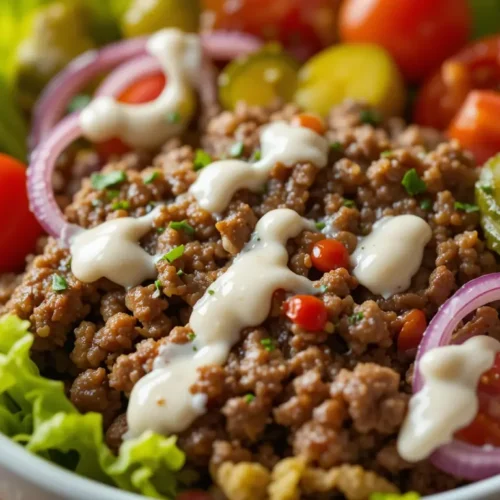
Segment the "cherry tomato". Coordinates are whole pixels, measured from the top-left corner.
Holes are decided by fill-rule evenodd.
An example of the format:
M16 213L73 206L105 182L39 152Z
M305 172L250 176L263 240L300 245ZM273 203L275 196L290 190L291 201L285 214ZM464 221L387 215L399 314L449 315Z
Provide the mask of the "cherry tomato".
M371 42L385 47L394 58L406 78L412 81L420 81L466 43L469 35L471 20L467 0L398 0L396 6L394 0L346 0L342 5L339 16L341 40L348 42Z
M288 299L284 304L284 311L286 316L294 323L308 331L322 331L325 327L327 320L327 311L325 305L319 298L308 295L297 295Z
M428 79L419 92L414 109L414 120L419 124L445 130L472 89L498 90L500 86L500 37L498 35L474 42L446 61L436 73Z
M166 81L164 74L160 73L156 75L152 75L135 82L118 96L117 101L128 104L141 104L152 101L158 97L164 89ZM107 159L114 155L122 155L130 151L130 148L119 139L115 138L96 145L96 148L102 158Z
M487 444L499 447L500 445L500 423L498 419L494 419L485 414L480 412L469 426L459 431L454 435L461 440L477 446L482 446Z
M320 135L322 135L325 133L326 129L324 121L318 116L314 114L308 113L302 113L293 117L292 124L296 126L308 128Z
M311 254L311 259L314 267L323 272L327 272L339 268L349 268L349 253L343 244L336 240L332 239L325 239L314 244Z
M306 2L302 0L274 0L270 1L262 0L203 0L205 11L204 15L205 21L204 29L215 29L238 30L253 34L268 40L278 40L292 53L303 60L327 45L331 45L336 40L336 32L335 28L338 8L340 0L310 0Z
M397 347L400 352L404 352L412 349L416 349L420 343L427 326L426 316L425 316L424 312L418 309L413 309L406 315L404 323L397 340Z
M7 272L15 272L23 269L25 264L25 256L34 251L37 239L42 233L42 229L34 216L30 211L26 188L26 166L14 159L4 154L0 154L0 216L2 221L0 235L0 273Z
M209 494L201 490L187 490L177 495L176 500L212 500L212 496Z
M467 98L452 122L448 130L448 135L453 138L458 139L462 146L472 151L479 165L481 165L494 155L500 151L500 93L489 91L472 91Z

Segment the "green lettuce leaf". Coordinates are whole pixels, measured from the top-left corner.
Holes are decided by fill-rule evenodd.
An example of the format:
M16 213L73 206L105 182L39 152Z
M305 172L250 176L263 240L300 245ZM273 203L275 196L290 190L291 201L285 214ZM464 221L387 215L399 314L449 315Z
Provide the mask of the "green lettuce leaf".
M144 433L141 437L125 441L116 457L104 443L102 416L96 413L80 414L65 395L62 382L46 379L40 375L37 367L29 356L34 337L28 331L29 323L14 316L0 317L0 431L23 445L30 451L46 458L83 476L154 498L168 499L174 498L177 490L179 472L184 465L185 455L176 445L176 438L160 436L151 432Z

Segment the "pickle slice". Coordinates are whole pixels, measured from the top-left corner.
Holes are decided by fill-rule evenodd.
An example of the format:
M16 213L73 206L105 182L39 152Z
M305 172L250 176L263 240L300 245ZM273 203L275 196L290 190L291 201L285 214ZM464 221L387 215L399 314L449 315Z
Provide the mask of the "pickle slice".
M272 104L278 97L285 102L291 101L296 90L299 65L292 57L283 52L279 46L273 45L246 57L234 60L227 65L219 76L219 98L223 106L227 109L233 109L238 101L244 101L250 105L266 106Z
M301 69L298 76L299 80L298 89L294 99L297 104L306 110L325 116L329 112L331 107L340 103L347 98L365 101L377 108L387 116L400 115L404 107L406 90L401 76L394 62L386 51L381 47L371 44L341 44L325 49L310 59Z

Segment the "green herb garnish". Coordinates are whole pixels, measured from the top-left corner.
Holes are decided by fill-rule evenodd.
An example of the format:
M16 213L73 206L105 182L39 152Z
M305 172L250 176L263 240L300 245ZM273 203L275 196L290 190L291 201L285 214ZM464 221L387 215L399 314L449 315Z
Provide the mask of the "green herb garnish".
M130 207L130 202L126 200L121 200L113 203L111 207L114 210L121 210L119 209L128 210Z
M274 340L270 338L265 338L260 341L261 344L267 352L272 352L276 347Z
M383 158L387 158L387 157L391 156L392 152L391 150L385 150L387 151L383 151L380 156Z
M361 122L365 124L368 124L374 126L380 124L381 120L382 120L380 114L375 110L366 109L361 111L359 117Z
M184 275L184 271L181 269L179 269L176 274L178 275L176 276L180 276L179 277Z
M67 108L68 112L68 113L72 113L76 111L79 111L83 109L91 102L92 98L90 95L84 94L78 94L72 99Z
M188 340L192 342L196 337L196 335L192 332L188 333L187 336Z
M144 179L144 183L146 184L150 184L154 182L159 176L159 172L157 171L152 171L154 172L150 172Z
M356 208L356 205L354 201L349 199L344 199L343 204L343 206L350 208Z
M432 207L432 203L431 200L427 199L425 199L420 202L420 207L421 209L426 211L430 211Z
M412 168L406 172L401 182L401 183L406 190L409 195L412 196L425 192L427 188L426 184L419 176L415 168Z
M463 211L467 213L471 213L479 211L479 207L478 206L474 204L464 203L456 201L454 204L454 208L457 210Z
M91 184L93 188L99 190L103 190L107 188L123 182L127 179L126 175L124 171L115 171L108 173L93 173L91 177Z
M214 295L215 293L215 291L209 288L207 291L208 294L210 295Z
M160 227L156 229L156 230L158 234L162 234L164 233L166 229L164 227Z
M183 231L190 235L194 235L195 231L195 229L185 220L178 222L170 222L169 227L169 228L173 229L177 231Z
M106 197L108 201L112 201L114 199L119 197L120 195L120 191L115 189L111 189L113 190L107 190L106 193Z
M243 152L244 148L244 146L243 142L239 141L232 145L229 151L230 156L234 158L237 158L241 156Z
M260 149L255 149L257 150L254 150L250 158L250 162L256 162L260 160L262 155Z
M250 393L249 393L244 396L245 403L249 404L255 400L255 395Z
M212 158L207 152L202 149L197 149L195 152L194 165L194 171L198 171L202 169L211 163L212 163L213 159Z
M326 223L321 221L319 221L315 223L315 227L320 231L324 229L326 227Z
M161 260L166 260L170 263L174 262L176 260L181 257L184 253L184 249L185 249L184 245L180 245L176 247L175 247L168 252L163 256Z
M52 290L56 292L60 292L64 291L68 289L68 284L66 279L62 276L60 276L56 274L55 273L52 277Z
M364 316L362 312L357 312L348 317L348 321L350 325L353 325L362 320Z
M167 122L171 124L176 124L180 122L181 116L179 112L177 111L172 111L167 114Z
M479 187L481 190L487 194L493 194L493 186L489 184L483 184L479 185Z
M338 141L336 141L332 143L331 142L330 147L331 149L337 152L343 152L343 147L341 143Z

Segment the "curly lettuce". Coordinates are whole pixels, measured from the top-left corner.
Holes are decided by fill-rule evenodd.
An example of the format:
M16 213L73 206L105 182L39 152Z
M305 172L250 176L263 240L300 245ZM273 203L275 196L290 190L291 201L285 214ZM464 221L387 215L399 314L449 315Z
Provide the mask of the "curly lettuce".
M175 497L178 485L178 475L185 462L185 455L176 445L176 437L165 437L149 432L136 439L127 440L121 447L118 456L114 455L104 442L102 415L95 413L80 414L65 395L62 382L47 379L41 376L36 365L29 357L34 336L28 332L29 323L14 316L2 316L0 320L0 432L25 446L28 450L86 477L154 498L170 499Z

